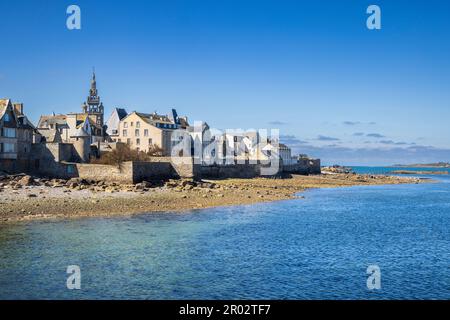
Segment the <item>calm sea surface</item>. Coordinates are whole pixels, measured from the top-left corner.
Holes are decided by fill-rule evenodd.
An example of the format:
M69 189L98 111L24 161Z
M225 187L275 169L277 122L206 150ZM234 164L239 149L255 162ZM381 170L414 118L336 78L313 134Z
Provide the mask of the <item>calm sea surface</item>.
M430 184L360 187L314 190L304 193L305 199L291 200L272 203L209 209L179 214L149 214L117 218L96 218L71 221L37 222L0 227L0 299L281 299L450 299L450 176L434 176L441 182ZM82 290L67 290L66 285L66 267L77 264L81 269ZM381 290L368 291L366 269L370 265L378 265L381 270ZM360 168L356 171L367 173L385 173L393 168Z

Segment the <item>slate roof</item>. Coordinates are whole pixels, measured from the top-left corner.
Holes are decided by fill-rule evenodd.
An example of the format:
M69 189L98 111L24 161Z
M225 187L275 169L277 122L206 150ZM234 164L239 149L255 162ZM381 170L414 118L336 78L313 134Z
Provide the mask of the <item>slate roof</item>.
M116 111L119 118L119 120L121 120L127 116L128 114L126 110L122 108L115 108Z
M47 127L51 124L63 125L67 125L67 116L65 115L60 114L58 115L45 115L41 116L38 123L38 127L41 128Z

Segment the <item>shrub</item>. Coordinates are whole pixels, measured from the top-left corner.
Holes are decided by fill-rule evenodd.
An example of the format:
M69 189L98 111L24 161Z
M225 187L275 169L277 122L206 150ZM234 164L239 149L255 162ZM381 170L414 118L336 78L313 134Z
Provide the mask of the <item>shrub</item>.
M118 143L115 149L109 152L103 152L98 159L92 159L90 163L96 164L115 165L120 167L123 162L130 161L151 161L151 157L158 156L162 156L162 149L157 146L153 146L148 152L140 151L135 149L131 149L129 145L125 144Z

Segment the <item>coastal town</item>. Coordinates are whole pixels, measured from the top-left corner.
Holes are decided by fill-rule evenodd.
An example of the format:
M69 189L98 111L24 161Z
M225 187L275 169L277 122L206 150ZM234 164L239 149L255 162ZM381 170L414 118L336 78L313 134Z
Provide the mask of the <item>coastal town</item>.
M187 116L180 116L174 108L169 115L146 110L132 111L122 108L113 108L109 117L105 119L105 108L99 95L95 73L93 72L87 99L82 103L80 112L61 114L42 115L36 126L28 118L23 104L7 99L0 99L0 195L1 221L11 221L62 216L66 217L90 215L195 209L213 206L239 204L295 198L295 193L309 188L413 182L418 179L381 176L367 176L337 171L331 168L322 174L320 160L310 158L306 155L293 156L289 147L279 141L278 137L269 137L256 131L243 132L238 130L213 133L208 123L200 122L190 124Z
M257 176L261 175L259 166L275 158L277 167L272 176L284 172L310 174L320 173L320 160L309 158L305 155L292 156L290 148L279 142L278 138L264 137L256 131L243 132L227 131L219 135L211 133L209 125L204 121L190 125L187 117L178 115L176 110L172 109L170 115L145 110L130 111L125 108L113 108L109 117L105 120L105 108L99 95L95 73L93 72L87 99L81 106L81 112L61 114L42 115L36 126L27 118L23 103L15 103L10 99L0 99L0 167L2 171L12 173L26 173L55 178L95 178L95 176L105 176L111 182L139 182L156 178L202 177L207 176L211 178ZM140 170L133 167L130 172L112 174L102 173L105 167L98 166L99 160L108 156L112 152L122 153L125 161L156 163ZM170 164L177 157L183 158L183 164L191 164L190 168L170 168ZM177 148L182 152L174 153Z

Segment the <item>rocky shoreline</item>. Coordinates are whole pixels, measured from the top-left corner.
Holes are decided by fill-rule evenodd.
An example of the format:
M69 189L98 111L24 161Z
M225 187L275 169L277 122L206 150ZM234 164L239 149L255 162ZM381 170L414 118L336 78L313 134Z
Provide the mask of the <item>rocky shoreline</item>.
M417 183L425 182L427 180L408 177L348 174L334 174L305 176L295 175L289 178L281 179L260 178L196 181L187 179L177 180L144 182L133 185L125 185L100 181L92 181L81 179L72 179L68 180L35 178L27 175L18 175L0 176L0 223L7 223L40 219L73 218L95 216L109 216L124 215L153 212L168 212L189 210L220 206L234 205L290 199L295 198L296 193L312 188L324 188L363 185L371 185Z

